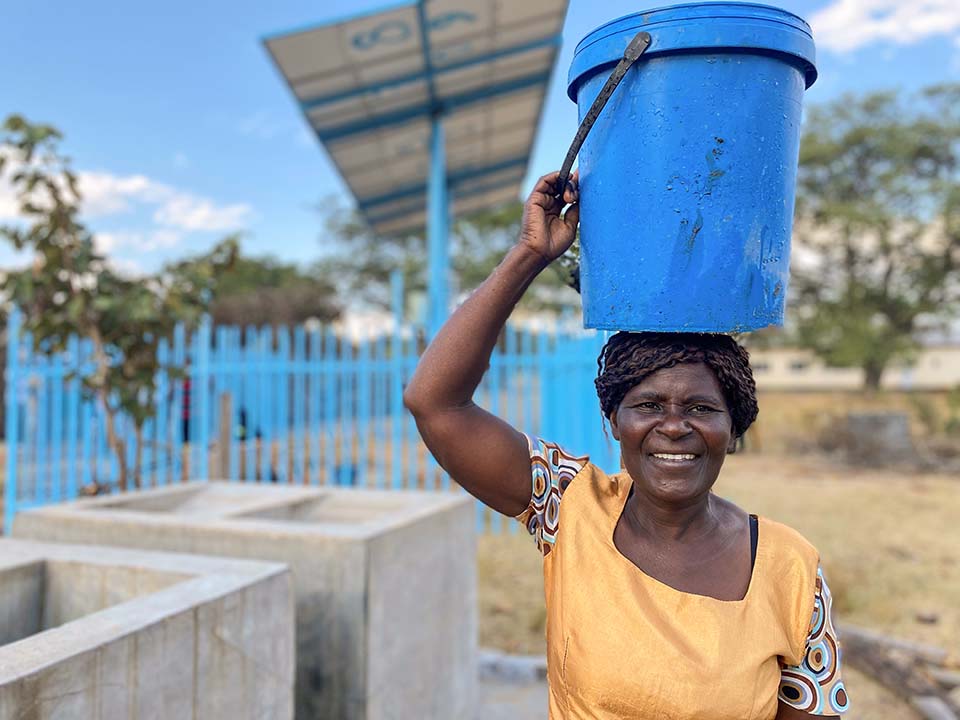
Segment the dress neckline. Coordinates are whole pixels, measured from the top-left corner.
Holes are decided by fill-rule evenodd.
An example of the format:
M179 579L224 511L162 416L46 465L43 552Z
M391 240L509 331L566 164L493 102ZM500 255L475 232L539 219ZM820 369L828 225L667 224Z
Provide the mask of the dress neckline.
M621 562L627 564L644 581L651 586L668 594L673 594L679 597L697 599L709 603L721 603L727 605L744 604L749 600L756 584L759 573L759 567L764 558L764 553L760 550L766 534L759 532L760 517L757 518L758 529L755 560L752 564L750 579L747 589L742 598L734 600L725 600L707 595L682 591L650 575L624 555L617 547L614 538L614 534L618 523L624 512L626 503L633 485L633 478L624 471L618 474L616 512L612 514L613 521L606 534L606 539L614 553L618 556Z

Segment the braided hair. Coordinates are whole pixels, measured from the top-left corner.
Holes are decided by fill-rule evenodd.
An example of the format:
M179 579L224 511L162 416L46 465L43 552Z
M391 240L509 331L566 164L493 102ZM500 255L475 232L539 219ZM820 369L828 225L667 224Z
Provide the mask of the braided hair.
M717 378L732 419L734 437L741 437L757 417L756 387L749 361L749 353L730 336L717 334L642 332L618 332L609 339L598 356L598 374L595 384L604 418L608 418L619 406L626 393L656 371L683 363L701 362L711 368Z

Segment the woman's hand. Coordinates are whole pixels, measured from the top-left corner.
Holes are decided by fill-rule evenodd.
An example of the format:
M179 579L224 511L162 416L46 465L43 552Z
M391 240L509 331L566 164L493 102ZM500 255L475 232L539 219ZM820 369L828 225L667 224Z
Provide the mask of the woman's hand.
M570 247L576 236L580 211L579 204L578 171L572 174L564 190L562 199L555 197L557 193L555 186L559 178L559 172L555 171L544 176L539 179L524 206L519 243L541 256L547 264L559 257ZM562 214L563 208L568 205L566 212Z

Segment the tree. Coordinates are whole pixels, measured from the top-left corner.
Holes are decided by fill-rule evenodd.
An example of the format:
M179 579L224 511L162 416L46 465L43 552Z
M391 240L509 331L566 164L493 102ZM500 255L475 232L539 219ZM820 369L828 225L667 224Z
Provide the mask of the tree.
M126 491L130 474L139 488L143 445L143 424L155 414L156 379L162 368L175 375L178 369L160 367L157 352L161 339L171 337L177 322L197 323L211 297L216 278L230 266L237 251L236 237L228 238L193 263L190 271L177 275L166 273L134 280L116 273L95 247L93 235L79 219L81 196L69 160L58 152L61 134L50 125L32 124L17 114L6 118L0 137L0 179L6 175L17 196L22 223L0 227L0 235L16 248L33 250L34 260L30 267L5 273L1 284L6 297L22 310L24 328L31 333L36 350L51 353L64 351L71 334L90 339L93 349L92 369L79 375L84 390L97 400L105 412L108 443L119 463L119 487ZM135 436L134 468L128 468L127 454L128 440L116 430L120 415L132 418Z
M793 316L798 339L831 364L863 368L866 389L878 389L885 368L894 360L909 360L916 348L921 331L950 317L960 297L960 90L960 84L931 87L906 100L893 91L858 97L848 96L810 111L801 142L792 284Z
M336 319L341 311L336 295L336 289L331 278L304 272L295 264L282 262L272 257L255 258L238 256L232 267L214 280L214 297L209 307L209 313L215 324L236 325L285 325L301 323L312 318L325 322ZM191 272L198 261L202 266L205 260L201 258L182 261L168 266L165 271L176 276Z
M334 207L326 216L327 231L323 243L332 246L332 254L316 265L315 272L338 278L342 293L377 306L390 307L389 278L393 270L400 269L404 278L404 287L409 291L425 291L427 282L427 243L424 233L412 233L397 237L381 237L372 232L357 212L341 207ZM519 232L523 204L515 202L490 210L472 214L453 223L451 234L451 265L459 290L469 290L477 286L499 262L516 239ZM521 306L531 309L557 310L578 305L576 292L569 287L569 268L564 265L555 265L539 276L521 301Z

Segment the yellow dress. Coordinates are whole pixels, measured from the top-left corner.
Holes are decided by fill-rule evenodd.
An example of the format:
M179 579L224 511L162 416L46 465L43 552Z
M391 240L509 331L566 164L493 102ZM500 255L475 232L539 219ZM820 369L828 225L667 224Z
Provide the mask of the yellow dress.
M829 592L822 580L817 550L795 531L777 522L759 517L756 557L748 590L743 600L727 601L679 591L645 574L619 552L612 539L633 481L625 471L609 477L585 458L577 458L542 440L531 443L534 490L530 508L518 517L536 537L544 555L550 720L596 719L703 720L773 720L779 699L813 714L838 715L848 708L839 670L839 652L829 615Z

